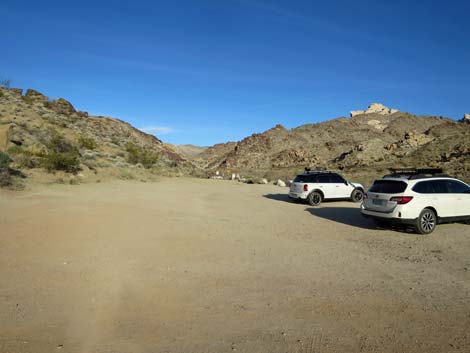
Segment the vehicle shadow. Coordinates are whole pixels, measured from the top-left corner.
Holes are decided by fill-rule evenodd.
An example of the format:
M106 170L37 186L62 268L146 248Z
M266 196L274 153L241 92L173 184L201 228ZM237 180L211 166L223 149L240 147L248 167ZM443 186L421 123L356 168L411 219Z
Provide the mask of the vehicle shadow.
M339 207L331 207L315 208L311 207L304 210L315 216L333 221L344 224L356 227L366 229L378 229L373 221L365 218L361 214L359 208Z
M264 197L273 200L287 202L291 203L293 202L288 196L286 193L282 193L277 194L266 194L262 196Z
M338 207L331 207L315 208L311 207L304 210L315 216L319 217L340 223L364 229L381 231L382 230L390 230L397 231L401 233L414 233L414 229L409 227L388 225L384 226L379 226L372 220L362 216L358 208Z

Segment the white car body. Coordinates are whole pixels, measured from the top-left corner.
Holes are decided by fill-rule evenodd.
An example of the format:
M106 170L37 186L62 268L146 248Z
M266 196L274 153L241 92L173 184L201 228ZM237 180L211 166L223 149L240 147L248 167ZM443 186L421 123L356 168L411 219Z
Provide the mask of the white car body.
M361 205L361 211L364 216L373 218L377 220L416 226L421 213L426 209L432 210L437 217L436 224L440 223L470 219L470 186L460 180L449 177L421 177L412 178L405 176L399 177L386 177L376 181L366 194Z
M298 175L292 183L288 195L291 199L298 200L306 200L311 193L315 191L319 192L322 196L322 200L327 199L327 200L336 199L350 199L354 190L359 189L364 193L364 188L361 184L349 182L337 173L327 172L320 171L322 172L310 172Z

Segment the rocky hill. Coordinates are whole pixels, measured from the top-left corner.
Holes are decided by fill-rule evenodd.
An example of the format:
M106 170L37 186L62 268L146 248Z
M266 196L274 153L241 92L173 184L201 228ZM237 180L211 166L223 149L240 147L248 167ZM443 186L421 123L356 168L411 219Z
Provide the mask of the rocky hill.
M262 133L254 134L238 142L228 142L207 148L188 145L174 146L163 142L154 136L147 134L116 118L89 116L87 112L78 111L67 101L61 98L53 100L36 91L29 89L24 94L21 89L0 88L0 186L10 185L21 176L45 182L62 182L99 181L107 177L130 179L149 180L158 175L183 175L210 176L219 171L219 176L227 177L233 173L248 177L288 180L306 167L339 170L346 176L367 184L391 167L441 167L450 173L470 181L470 117L467 113L461 121L440 117L414 115L386 107L378 103L371 104L368 109L352 111L349 117L342 117L320 123L303 125L290 130L278 125Z
M195 173L194 165L171 145L164 143L154 136L147 134L116 118L89 116L88 113L76 110L71 103L61 98L53 100L34 90L28 89L24 95L21 89L0 88L0 152L5 160L9 160L9 171L19 171L25 176L30 176L47 182L57 180L67 182L78 182L82 180L100 180L107 176L128 179L136 178L145 180L154 175L181 175ZM3 166L3 184L11 183Z
M343 117L320 123L305 125L289 130L280 125L262 133L252 135L240 141L212 146L195 157L194 162L210 172L218 171L223 174L238 173L246 176L289 179L306 167L339 170L346 175L367 183L391 167L410 167L441 166L447 171L470 181L470 127L468 114L459 122L444 117L418 116L388 108L378 103L372 103L367 110L352 111L349 118Z

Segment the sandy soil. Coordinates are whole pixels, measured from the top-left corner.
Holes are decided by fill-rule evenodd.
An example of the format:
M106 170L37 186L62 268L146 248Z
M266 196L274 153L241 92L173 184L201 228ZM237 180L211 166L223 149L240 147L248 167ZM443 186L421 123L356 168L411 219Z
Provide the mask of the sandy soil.
M470 352L470 224L441 225L430 237L378 228L360 216L357 204L345 202L326 203L318 208L286 202L285 189L270 185L247 185L233 182L187 179L171 179L153 183L119 182L73 186L59 185L17 193L0 192L0 353L43 352L288 352L313 353L336 352Z

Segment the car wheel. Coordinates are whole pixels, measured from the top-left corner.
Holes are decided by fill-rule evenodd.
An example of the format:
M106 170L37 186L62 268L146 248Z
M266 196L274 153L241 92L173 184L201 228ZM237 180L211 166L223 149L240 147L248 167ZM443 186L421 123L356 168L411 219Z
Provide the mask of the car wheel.
M360 189L354 189L352 193L351 192L351 197L350 197L352 202L360 202L362 201L364 196L364 192Z
M307 198L308 203L312 206L319 206L322 201L322 196L319 192L313 191L315 192L310 193Z
M421 234L428 234L432 233L435 229L437 224L437 217L434 211L430 209L426 208L420 213L420 214L417 220L416 230Z

